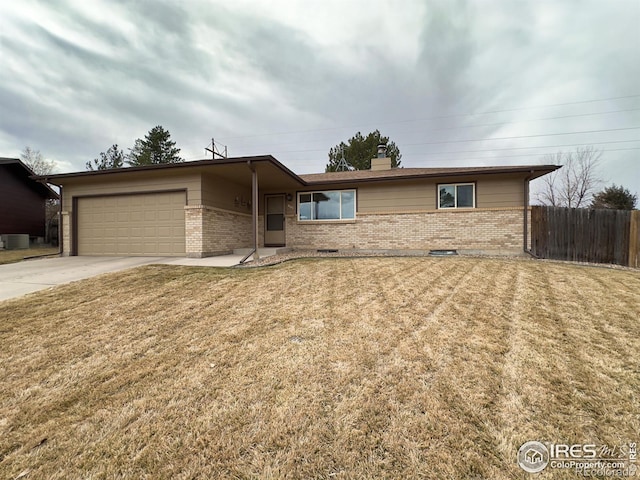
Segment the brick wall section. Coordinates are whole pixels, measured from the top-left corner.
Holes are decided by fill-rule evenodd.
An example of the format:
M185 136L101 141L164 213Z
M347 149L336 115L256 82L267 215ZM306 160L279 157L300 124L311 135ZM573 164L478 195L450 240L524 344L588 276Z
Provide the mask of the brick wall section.
M387 214L357 214L356 222L346 223L327 223L311 224L298 222L295 216L287 216L287 246L295 248L381 249L404 250L452 249L492 253L502 253L517 254L523 252L523 210L519 208L503 208L499 209L476 209L472 210L412 212Z
M203 205L190 205L185 207L185 217L186 253L188 257L202 257L230 253L236 248L245 248L251 246L251 215L239 213Z
M66 211L62 211L61 219L62 223L62 227L61 238L63 250L62 253L63 256L69 256L71 253L71 237L70 232L71 230L70 225L71 217L70 213Z
M206 207L202 205L196 205L192 206L185 206L185 247L187 257L203 257L203 222L204 212Z
M296 216L286 216L286 247L298 248L380 249L389 250L403 249L410 250L445 249L473 250L491 253L522 253L523 223L522 208L512 209L477 209L470 211L438 211L385 214L358 214L356 222L344 223L305 224L297 222ZM235 248L252 248L252 236L251 215L236 213L203 205L185 206L186 254L190 257L202 257L231 252ZM71 247L70 228L71 214L63 212L62 238L64 247L63 255L69 255ZM264 217L259 215L259 244L263 245Z
M264 233L265 229L264 220L264 215L259 215L258 218L258 245L260 246L264 246ZM286 229L285 232L285 237L288 237L288 232ZM285 224L285 230L287 227ZM288 241L288 238L286 238L286 241ZM253 246L253 242L251 246L252 248Z

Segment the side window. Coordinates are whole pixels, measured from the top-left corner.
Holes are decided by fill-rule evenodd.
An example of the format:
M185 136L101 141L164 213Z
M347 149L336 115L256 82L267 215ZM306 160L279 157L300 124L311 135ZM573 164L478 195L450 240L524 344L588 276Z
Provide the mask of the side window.
M355 219L356 194L355 190L336 190L330 191L302 192L298 194L298 220L305 221L336 220Z
M462 183L460 184L442 184L438 185L438 209L459 208L475 208L475 183Z

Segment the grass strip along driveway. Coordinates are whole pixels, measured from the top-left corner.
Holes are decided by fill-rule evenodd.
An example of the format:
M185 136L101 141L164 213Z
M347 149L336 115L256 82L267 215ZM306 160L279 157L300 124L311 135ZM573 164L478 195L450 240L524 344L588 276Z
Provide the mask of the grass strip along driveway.
M361 258L294 261L263 269L224 269L152 266L102 276L0 303L0 478L152 478L156 479L227 478L532 478L515 463L518 447L526 441L610 444L640 440L640 273L538 261L462 258ZM540 478L576 478L575 472L546 470Z
M0 265L2 264L13 263L23 261L27 257L37 256L54 255L59 252L58 247L38 247L34 248L13 250L0 250Z

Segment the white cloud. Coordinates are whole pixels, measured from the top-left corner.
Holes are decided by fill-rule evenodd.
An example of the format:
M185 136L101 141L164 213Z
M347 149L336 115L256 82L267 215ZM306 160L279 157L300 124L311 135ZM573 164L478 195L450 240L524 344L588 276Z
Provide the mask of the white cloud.
M602 102L522 109L529 107L639 94L640 67L640 3L620 0L575 2L567 0L553 2L494 0L480 2L452 1L296 1L143 1L127 3L77 0L4 2L0 14L0 109L11 114L0 117L0 147L7 156L29 145L56 160L60 169L77 170L115 142L125 149L158 123L167 128L187 159L200 158L212 135L229 146L231 155L272 153L300 174L323 169L328 148L360 131L380 129L401 147L404 166L488 163L537 163L545 149L521 150L533 146L638 139L638 143L612 144L602 148L640 148L640 132L626 131L577 136L475 141L468 140L640 125L639 111L528 122L522 120L640 107L640 97ZM604 176L640 192L639 169L633 168L638 149L605 153L603 163ZM447 155L440 152L493 149L487 152ZM497 110L512 110L488 115L477 114ZM471 127L498 122L506 125Z

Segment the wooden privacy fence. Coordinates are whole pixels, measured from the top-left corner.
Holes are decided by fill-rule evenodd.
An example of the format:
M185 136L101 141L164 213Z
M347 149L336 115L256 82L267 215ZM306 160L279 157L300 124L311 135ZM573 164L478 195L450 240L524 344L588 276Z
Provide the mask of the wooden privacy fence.
M534 206L531 211L531 237L532 253L542 258L598 263L611 263L638 268L640 264L640 211L596 209L583 209L556 207Z

